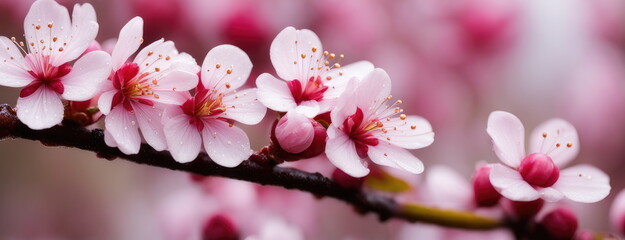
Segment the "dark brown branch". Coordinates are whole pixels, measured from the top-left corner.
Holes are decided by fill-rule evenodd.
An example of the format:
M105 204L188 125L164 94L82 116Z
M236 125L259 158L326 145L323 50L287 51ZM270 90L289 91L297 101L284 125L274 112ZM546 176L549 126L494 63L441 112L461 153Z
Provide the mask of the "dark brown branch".
M310 173L295 169L262 164L267 157L262 151L251 156L251 161L245 161L238 166L233 168L222 167L214 162L204 153L200 154L196 160L190 163L182 164L175 161L167 151L156 151L146 144L142 145L139 153L134 155L125 155L116 148L108 147L104 142L102 129L89 130L82 127L66 126L55 126L51 128L42 130L34 130L30 129L18 120L14 111L9 105L3 104L0 108L0 140L6 138L20 138L40 141L47 146L61 146L72 147L95 152L101 157L110 159L115 158L121 158L132 162L207 176L217 176L247 181L265 185L270 185L309 192L317 196L326 196L341 200L353 206L362 213L372 212L378 215L382 222L390 218L397 218L412 222L427 222L450 227L472 229L491 229L501 226L499 221L481 217L467 212L450 211L415 205L408 207L399 205L391 198L359 189L345 188L328 178L318 173Z

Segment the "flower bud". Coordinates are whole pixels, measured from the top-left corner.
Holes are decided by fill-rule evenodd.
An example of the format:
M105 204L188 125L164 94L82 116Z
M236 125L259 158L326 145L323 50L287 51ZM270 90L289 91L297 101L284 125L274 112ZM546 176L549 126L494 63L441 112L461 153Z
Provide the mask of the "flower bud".
M489 207L493 206L497 204L501 198L501 196L495 189L492 185L489 178L490 170L491 169L489 165L485 165L479 168L478 168L474 175L473 182L474 199L477 206L482 207Z
M240 239L238 231L234 223L230 218L222 214L218 214L213 216L208 220L203 229L202 236L202 240L235 240Z
M550 239L571 239L573 238L578 227L578 222L577 218L574 213L570 210L566 208L560 207L546 215L540 222L538 228L539 233L546 237Z
M542 208L544 204L544 200L540 199L532 201L525 202L517 201L508 201L508 209L511 215L515 216L518 219L529 219L535 216Z
M619 194L617 195L612 204L610 211L610 218L613 229L622 234L625 234L625 190L621 190Z
M519 168L519 171L525 181L535 186L546 187L552 186L559 178L559 169L548 155L541 153L534 153L527 156L523 159Z
M308 118L298 113L290 112L274 123L271 137L272 143L268 151L278 159L283 159L287 161L291 161L310 158L317 156L325 151L326 140L327 136L326 129L323 125L316 121Z
M88 126L98 121L103 115L97 107L97 104L99 96L86 101L69 101L65 109L64 117L65 119L81 126Z

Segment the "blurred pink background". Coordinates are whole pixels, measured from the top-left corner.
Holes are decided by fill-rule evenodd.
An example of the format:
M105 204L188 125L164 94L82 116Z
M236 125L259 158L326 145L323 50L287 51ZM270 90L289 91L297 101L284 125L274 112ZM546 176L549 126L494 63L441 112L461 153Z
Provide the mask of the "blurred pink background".
M250 86L257 75L264 72L274 73L269 57L269 45L276 34L286 26L311 29L318 34L326 49L346 55L345 63L367 60L387 71L393 80L393 96L404 101L405 112L423 116L432 123L436 135L434 145L413 152L426 164L425 175L432 165L446 165L469 181L477 161L498 162L485 128L488 115L493 110L508 111L518 116L524 124L527 132L548 118L559 117L572 122L579 132L582 150L574 163L591 163L611 176L612 192L604 201L593 204L566 203L578 214L581 228L597 231L612 231L608 222L609 207L616 193L625 187L625 91L625 2L618 0L455 0L447 1L425 0L381 1L370 0L318 1L271 0L267 1L240 0L224 1L184 0L93 0L101 30L97 38L106 49L108 39L117 37L121 27L135 15L145 19L145 42L149 43L162 37L174 41L180 51L189 52L199 63L213 46L226 43L238 46L248 53L254 65ZM193 239L198 237L206 217L218 211L232 217L242 236L259 235L268 219L277 218L309 239L364 239L401 238L407 228L399 222L379 223L374 216L359 217L351 207L332 199L318 200L309 194L221 179L209 179L200 188L184 173L133 164L122 160L109 161L96 158L95 154L79 150L44 146L40 143L23 140L4 140L0 145L0 239ZM32 1L0 0L0 35L22 37L24 18ZM245 127L256 151L269 142L269 126L275 115L270 112L259 126ZM15 105L20 89L1 87L0 102ZM58 1L70 8L76 1ZM442 237L429 230L422 230L423 234ZM246 219L245 214L256 214L253 221Z

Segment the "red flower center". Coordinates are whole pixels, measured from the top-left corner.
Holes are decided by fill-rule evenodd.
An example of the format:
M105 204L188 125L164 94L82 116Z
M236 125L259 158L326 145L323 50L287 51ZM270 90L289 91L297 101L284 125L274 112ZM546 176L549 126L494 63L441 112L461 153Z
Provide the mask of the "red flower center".
M20 93L20 97L27 97L31 95L43 85L47 86L59 94L63 94L64 90L64 86L61 81L62 77L67 75L71 71L72 67L67 63L57 66L50 65L49 56L42 56L43 59L39 59L38 56L28 54L25 59L31 70L27 72L35 79L31 83L22 89Z
M548 155L540 153L534 153L525 157L522 161L519 170L524 180L532 185L542 187L547 187L551 186L558 180L559 176L559 169Z
M146 77L150 74L148 72L138 76L140 68L136 63L130 62L125 64L114 73L110 77L113 83L113 85L118 91L113 98L112 107L122 103L124 108L130 112L134 112L131 103L133 101L150 106L154 105L153 101L142 98L137 98L140 96L151 95L158 99L158 95L153 94L152 86L158 83L150 80Z
M319 76L315 78L313 77L309 78L308 82L303 86L301 81L296 79L297 80L288 81L287 84L291 93L295 100L297 104L299 104L304 101L314 100L319 101L323 99L324 93L329 87L324 85Z
M379 139L375 138L370 131L376 129L379 125L379 121L370 121L365 125L364 123L363 125L364 117L363 111L359 108L357 108L355 113L349 116L344 120L343 125L343 131L354 141L357 153L358 153L359 157L363 158L367 157L368 146L375 146L379 144Z
M200 88L198 88L198 92L196 94L193 98L187 100L181 107L184 113L188 115L194 117L190 120L190 124L196 125L197 128L200 132L204 127L204 125L200 118L205 118L212 117L214 118L223 113L226 112L226 107L223 103L223 93L217 93L215 89L211 90Z

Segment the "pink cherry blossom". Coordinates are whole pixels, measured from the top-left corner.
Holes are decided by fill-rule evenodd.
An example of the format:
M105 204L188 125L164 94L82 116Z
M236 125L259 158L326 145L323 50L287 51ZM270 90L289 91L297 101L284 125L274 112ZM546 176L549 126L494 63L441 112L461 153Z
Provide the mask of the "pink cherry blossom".
M123 152L127 154L136 154L139 150L142 135L146 142L157 150L167 149L161 121L163 104L182 104L189 96L188 91L196 86L198 81L197 73L199 69L195 61L190 55L178 52L171 41L158 40L142 49L131 63L126 61L139 47L142 43L143 21L140 17L135 17L126 24L120 32L119 39L112 52L112 58L113 72L105 83L98 104L101 112L107 116L105 120L105 141L110 146L116 146Z
M563 170L559 169L575 158L579 150L579 142L577 132L571 124L561 119L552 119L542 124L535 129L530 137L530 154L526 154L524 144L524 127L517 117L508 112L496 111L489 115L487 131L493 140L494 150L502 163L493 165L489 178L495 189L505 197L514 201L533 201L539 198L552 202L557 201L565 197L576 202L596 202L606 197L610 192L609 177L600 170L592 166L584 164L575 166Z
M402 169L417 174L422 172L424 168L422 162L405 149L416 149L428 146L433 142L434 134L428 121L420 117L414 116L406 116L399 106L403 101L398 100L389 106L391 85L390 78L383 69L375 69L364 77L361 82L357 84L354 90L345 93L338 101L338 105L331 113L332 124L328 129L329 138L326 147L326 153L329 159L335 166L351 176L360 177L367 175L370 171L361 160L368 157L376 164Z
M614 199L610 210L610 221L612 225L613 229L620 233L621 235L625 235L625 190L621 190Z
M234 125L234 121L250 125L260 123L266 112L266 108L257 100L256 89L237 90L247 81L252 67L252 63L246 54L238 48L231 45L220 45L209 51L204 60L201 72L201 84L198 88L194 97L190 97L181 104L168 107L163 118L165 136L172 156L179 162L189 162L196 158L203 146L210 157L217 163L223 166L230 167L236 166L249 157L252 152L249 140L245 132Z
M33 3L24 21L25 41L19 41L15 38L0 37L0 85L11 87L23 87L17 102L17 116L25 124L32 129L46 129L62 122L64 107L61 99L75 101L85 101L97 95L99 84L105 80L110 71L110 56L102 51L91 52L79 58L90 45L99 31L94 8L89 4L75 5L71 21L67 9L52 0L39 0ZM72 67L69 62L78 59Z
M270 51L271 62L281 80L267 73L261 74L256 80L259 100L270 109L281 112L286 112L297 107L305 115L310 118L322 113L330 111L335 105L338 98L345 89L349 80L353 77L362 77L373 69L371 62L363 61L341 67L339 63L333 61L340 61L344 56L324 51L322 47L321 42L315 33L307 29L297 30L292 27L287 27L278 34L271 44Z

